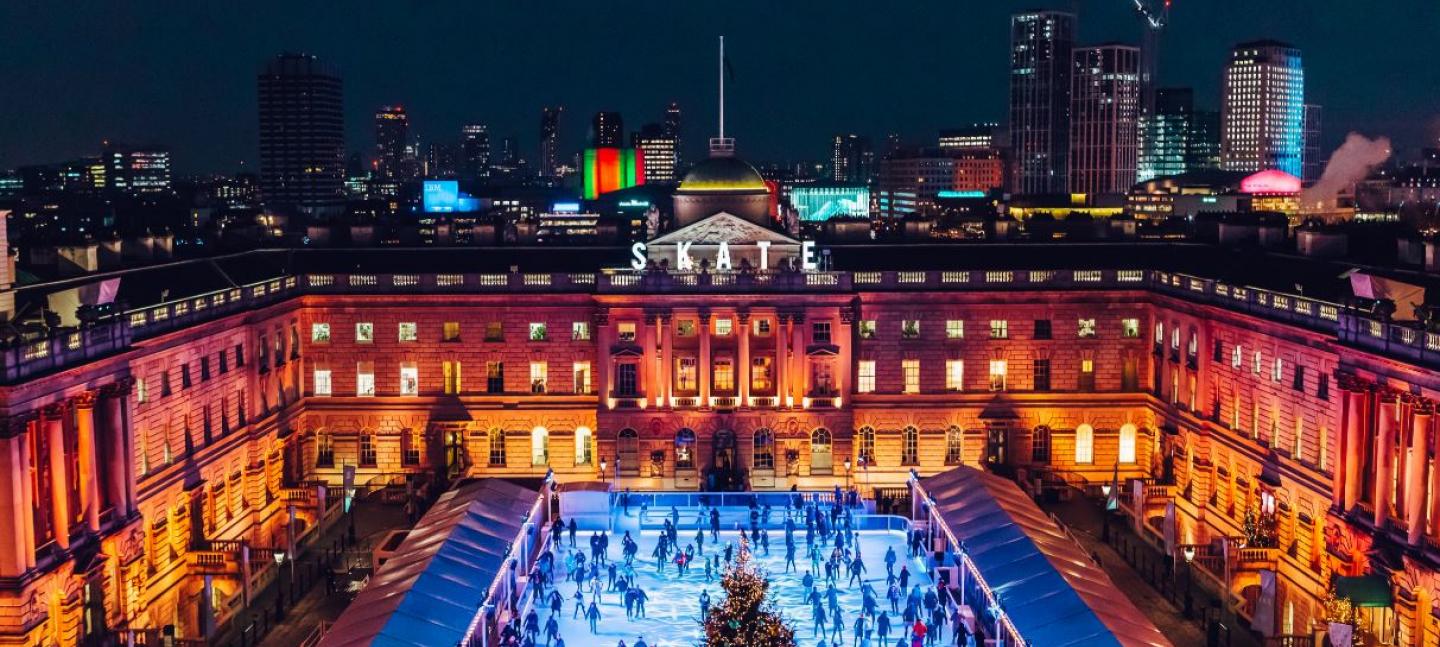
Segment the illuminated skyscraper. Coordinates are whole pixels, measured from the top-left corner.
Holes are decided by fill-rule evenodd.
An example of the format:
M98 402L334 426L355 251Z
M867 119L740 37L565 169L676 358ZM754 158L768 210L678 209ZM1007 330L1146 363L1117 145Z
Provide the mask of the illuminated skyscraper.
M172 187L170 152L155 148L136 148L107 144L99 162L103 169L98 171L98 179L105 190L128 195L168 193Z
M832 141L831 179L836 182L857 185L869 185L873 179L874 153L869 137L852 134L835 135Z
M1148 118L1142 116L1141 127L1143 132L1137 176L1137 182L1202 170L1219 168L1219 112L1195 109L1193 89L1185 87L1156 89L1154 113Z
M470 178L484 178L489 176L490 166L490 144L488 128L485 124L474 123L463 125L461 136L461 173Z
M545 107L542 111L540 127L540 175L547 177L555 177L559 175L559 169L562 164L560 157L559 144L560 119L563 112L563 107Z
M344 155L343 83L337 71L313 56L301 54L283 54L270 61L257 79L258 91L260 163L262 195L267 204L296 206L308 210L336 204L342 199Z
M590 134L591 146L597 148L619 148L624 146L624 133L623 120L619 112L602 112L596 113L592 119Z
M998 124L988 123L986 124L975 124L968 127L947 129L940 131L937 141L939 148L946 151L959 151L963 150L978 151L989 150L998 147L997 136Z
M669 129L662 125L653 123L644 125L638 132L632 134L632 145L640 159L641 166L644 170L645 179L649 182L672 182L678 180L678 138L671 134Z
M683 167L683 146L681 112L677 102L671 102L666 111L664 119L664 133L673 138L675 143L675 166L677 170Z
M374 115L375 141L375 170L378 177L389 179L409 179L408 174L408 116L403 106L382 106Z
M1319 180L1323 171L1324 163L1322 156L1320 139L1322 132L1322 108L1319 104L1304 104L1303 123L1302 179L1306 182L1314 182Z
M1275 41L1259 41L1236 45L1224 74L1221 145L1223 167L1230 171L1253 172L1275 168L1299 177L1303 172L1304 122L1304 75L1300 50L1290 45Z
M1141 93L1140 78L1140 49L1132 46L1110 44L1073 50L1073 61L1068 190L1073 193L1125 193L1135 184L1138 141L1138 122Z
M1015 181L1017 191L1024 193L1061 193L1066 191L1068 164L1072 52L1076 28L1075 14L1053 11L1018 13L1012 17L1011 41L1010 118L1011 144L1017 169Z

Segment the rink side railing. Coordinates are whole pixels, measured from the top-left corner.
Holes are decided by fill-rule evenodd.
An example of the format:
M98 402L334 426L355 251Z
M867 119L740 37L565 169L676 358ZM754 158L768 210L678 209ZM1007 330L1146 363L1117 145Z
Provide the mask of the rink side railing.
M521 532L511 543L491 584L484 601L474 615L465 636L457 647L492 647L498 645L500 630L507 622L522 617L533 602L533 589L529 586L528 575L540 556L549 550L550 501L555 484L553 471L547 471L539 496L527 512Z

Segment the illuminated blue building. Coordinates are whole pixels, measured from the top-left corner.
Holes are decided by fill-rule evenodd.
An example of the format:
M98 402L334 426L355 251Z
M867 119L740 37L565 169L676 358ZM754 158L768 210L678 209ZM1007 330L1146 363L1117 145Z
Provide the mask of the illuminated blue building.
M790 202L798 213L800 221L821 222L837 217L846 218L870 218L870 190L863 186L797 186L790 192Z
M1303 174L1304 124L1305 113L1304 90L1304 75L1300 50L1290 45L1274 41L1258 41L1237 45L1225 72L1221 141L1222 163L1225 170L1247 172L1277 169L1296 176Z

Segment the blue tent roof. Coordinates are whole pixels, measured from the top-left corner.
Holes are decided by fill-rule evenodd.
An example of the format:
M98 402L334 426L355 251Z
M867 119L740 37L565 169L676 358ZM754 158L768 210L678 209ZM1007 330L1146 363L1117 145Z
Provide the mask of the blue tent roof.
M967 466L921 480L920 485L934 501L934 508L997 597L1003 610L1027 644L1050 646L1080 645L1167 646L1171 644L1073 540L1012 481Z
M540 493L499 479L483 479L462 484L441 496L396 551L324 636L320 647L382 646L393 647L456 645L462 640L502 567L508 548L521 534L525 515L530 511Z

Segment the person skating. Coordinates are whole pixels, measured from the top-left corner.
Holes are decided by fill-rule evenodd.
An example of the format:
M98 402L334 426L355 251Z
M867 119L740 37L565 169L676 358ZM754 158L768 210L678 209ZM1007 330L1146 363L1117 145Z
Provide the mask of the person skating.
M714 542L718 542L719 540L718 534L720 525L718 509L714 509L712 508L710 512L710 525L712 540Z
M575 602L575 607L572 615L572 619L577 618L585 611L584 604L584 596L580 586L577 585L577 587L572 597Z
M899 578L899 587L902 592L907 589L909 585L910 575L907 565L902 565Z
M891 627L891 622L888 614L882 611L876 622L876 628L879 640L879 644L883 647L887 644L889 634Z
M563 605L563 598L557 589L552 589L549 598L549 605L552 616L561 612Z
M892 545L887 549L884 559L886 565L887 575L893 575L895 564L897 560L897 556Z
M524 621L524 633L527 638L532 638L539 635L540 627L537 611L533 608L526 614Z
M649 647L642 636L640 636L634 646L635 647Z
M861 558L857 555L851 563L849 584L853 586L857 580L863 581L863 576L867 569Z
M701 615L701 619L703 620L708 617L708 613L711 601L708 590L702 590L702 593L700 597Z
M545 627L546 644L547 646L551 645L554 639L560 637L558 622L552 613L547 621Z
M578 531L578 527L573 517L568 523L567 532L568 530L569 543L571 548L576 548L576 536Z
M634 588L635 593L636 611L636 617L641 618L646 618L646 601L648 600L648 596L643 589Z
M812 616L814 625L812 629L812 638L819 634L825 634L827 630L826 623L826 615L823 607L817 601L812 607Z
M601 618L601 614L596 603L592 601L590 604L586 614L592 634L598 634L598 622Z
M831 612L831 619L832 642L838 645L843 642L843 635L844 623L839 607L832 607Z

